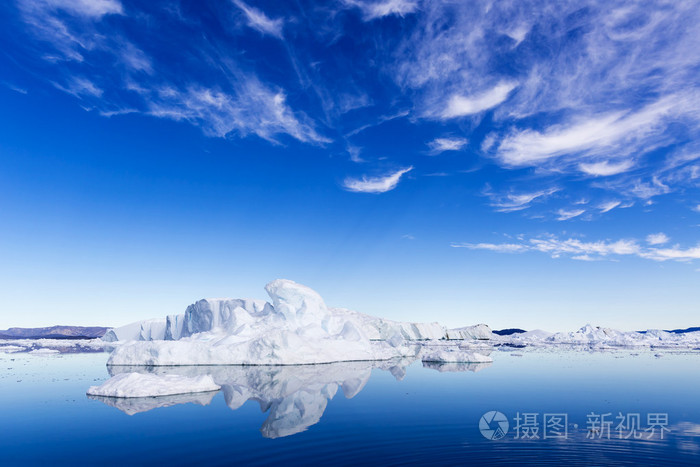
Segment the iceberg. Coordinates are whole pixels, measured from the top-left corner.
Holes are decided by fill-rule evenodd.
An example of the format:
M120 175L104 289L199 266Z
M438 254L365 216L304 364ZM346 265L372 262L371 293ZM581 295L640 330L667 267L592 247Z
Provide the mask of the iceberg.
M27 350L27 348L22 346L10 345L3 345L1 346L0 347L0 353L15 353L25 351Z
M485 324L479 324L460 328L450 329L446 330L446 338L449 340L490 340L493 336L492 330Z
M543 347L554 346L572 346L599 349L641 347L652 348L674 348L683 349L692 348L700 344L700 331L695 331L679 333L657 330L648 330L643 332L631 331L622 331L610 328L587 324L576 331L552 333L540 330L535 330L507 336L495 336L492 341L495 345Z
M105 342L126 341L137 340L141 341L161 339L165 339L166 319L151 319L133 323L119 328L109 329L102 338Z
M478 372L491 366L491 363L457 363L453 362L447 363L424 361L422 362L423 367L435 370L442 373L449 372Z
M165 375L161 376L136 372L117 374L99 386L91 386L87 391L87 395L117 398L138 398L158 396L166 396L217 391L221 388L216 384L210 375L203 375L195 377L190 377L174 375Z
M440 363L492 363L493 361L492 357L478 352L470 351L457 348L442 346L444 347L427 347L423 348L420 355L423 362Z
M343 308L333 308L332 313L338 319L344 319L351 320L357 324L370 339L375 341L397 339L412 341L437 340L448 338L446 328L437 322L425 323L400 322L376 317Z
M46 348L38 348L33 350L29 351L29 354L40 355L49 355L56 354L60 353L59 350Z
M170 315L163 319L148 320L109 330L105 335L105 340L117 344L108 361L108 365L288 365L329 363L343 361L373 361L416 356L419 350L419 342L444 339L448 338L446 329L438 323L410 323L387 320L340 308L329 308L318 293L308 287L289 280L279 279L268 283L265 288L272 302L248 299L205 299L192 304L181 315ZM452 333L462 339L485 339L491 336L491 330L484 324L461 329L460 333Z

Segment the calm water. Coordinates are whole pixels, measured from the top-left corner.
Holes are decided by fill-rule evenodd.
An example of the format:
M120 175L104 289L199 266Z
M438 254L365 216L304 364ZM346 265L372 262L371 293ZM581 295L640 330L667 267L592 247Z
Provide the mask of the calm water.
M492 365L425 367L421 362L355 363L293 367L231 367L159 368L156 372L189 375L208 373L223 387L220 392L185 396L130 400L90 399L84 395L88 386L102 383L112 374L133 369L106 369L107 354L36 355L0 353L0 403L0 465L54 465L225 464L312 463L345 464L467 463L512 465L533 464L569 464L700 465L700 351L657 355L652 351L603 353L520 351L494 351ZM493 410L503 413L509 429L500 440L485 439L478 425L483 415ZM662 440L658 428L649 440L648 417L666 429ZM609 413L611 439L596 417ZM487 437L493 435L500 424L495 421L485 425ZM633 423L639 413L638 440L630 428ZM544 440L545 413L552 426ZM540 439L521 439L528 434L537 434ZM629 421L620 426L619 414Z

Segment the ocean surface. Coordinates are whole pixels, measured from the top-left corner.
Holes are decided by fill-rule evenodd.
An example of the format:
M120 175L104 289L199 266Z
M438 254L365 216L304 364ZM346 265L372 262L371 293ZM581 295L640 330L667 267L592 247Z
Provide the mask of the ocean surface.
M407 361L275 367L234 367L106 368L107 353L57 354L0 353L0 465L13 465L267 465L463 464L492 465L700 465L700 351L619 350L613 351L500 349L493 352L494 363L477 365L432 365ZM159 398L127 399L88 398L85 391L118 373L129 371L188 375L211 374L222 389L217 392Z

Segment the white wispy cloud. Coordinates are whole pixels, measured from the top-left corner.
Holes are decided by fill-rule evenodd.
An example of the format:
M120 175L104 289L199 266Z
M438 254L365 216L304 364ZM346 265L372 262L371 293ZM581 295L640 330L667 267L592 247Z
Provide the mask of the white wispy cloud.
M153 74L153 65L151 60L144 52L144 51L129 42L125 42L119 47L121 50L120 54L123 62L127 68L133 71L144 72L148 74Z
M264 34L267 34L280 39L283 39L283 31L284 21L281 19L271 19L261 10L247 4L240 0L231 0L244 14L248 26Z
M99 88L96 84L85 78L76 76L69 79L65 86L58 83L53 83L55 87L78 98L85 97L101 97L103 93L103 90Z
M643 257L654 260L659 261L673 260L680 261L690 261L700 259L700 243L697 246L688 248L683 248L677 245L671 248L649 248Z
M500 104L507 99L508 95L517 85L510 82L502 82L484 92L468 96L457 94L452 95L448 102L446 107L442 113L440 118L447 119L475 114L492 108Z
M345 136L348 137L356 135L370 128L376 127L390 121L406 117L409 115L409 111L403 110L401 111L387 115L383 115L378 118L372 122L363 124L358 127L351 130L346 133Z
M365 162L365 161L360 155L362 151L362 148L349 144L348 144L346 148L347 151L350 156L350 160L353 162L360 163Z
M395 15L404 16L412 13L416 11L418 7L417 1L413 0L371 0L367 1L357 0L342 0L346 5L352 7L357 7L362 11L364 20L369 21L391 15Z
M648 152L667 140L661 131L668 123L667 118L677 119L687 111L695 112L687 107L688 97L682 96L670 96L661 99L637 111L629 112L616 112L585 118L570 124L559 124L553 125L543 131L527 130L514 131L503 139L499 145L496 156L507 166L532 166L569 155L575 156L574 161L582 171L595 175L610 175L627 170L633 165L629 160L614 162L608 160L581 163L581 156L626 156L631 153Z
M56 49L57 55L46 54L44 58L51 61L65 60L84 61L83 53L95 48L100 42L104 41L104 37L96 33L93 25L107 15L121 15L125 13L121 1L115 0L18 0L17 5L22 19L31 29L38 38L49 43ZM71 26L71 22L80 24L79 30Z
M511 253L524 252L530 250L527 245L512 243L501 243L497 244L491 243L479 243L475 244L467 243L453 243L450 247L457 248L466 248L476 250L485 250L503 253Z
M685 262L700 259L700 244L694 247L686 248L676 245L671 248L659 248L655 246L643 246L637 241L633 239L586 241L574 238L562 239L551 235L523 240L519 243L452 243L451 247L478 250L484 250L502 253L514 253L539 252L547 254L554 258L565 257L580 260L592 260L613 259L621 257L637 257L661 262L671 260Z
M510 212L523 210L529 208L532 202L539 199L544 199L560 190L557 188L553 187L551 188L532 192L508 193L494 193L489 188L483 193L491 199L491 206L495 207L497 211L504 212Z
M557 220L562 221L568 220L579 216L586 212L585 209L572 209L574 210L559 209L557 212L558 215Z
M11 83L6 82L2 82L2 84L12 91L22 94L28 94L28 93L27 89L15 85Z
M118 0L19 0L19 8L23 19L38 39L46 41L55 49L57 58L47 55L47 60L72 60L84 72L78 73L67 67L60 69L52 85L84 101L84 108L96 110L100 115L107 116L130 113L141 113L156 117L189 122L201 128L205 134L218 137L255 135L277 144L280 135L287 135L299 141L314 144L324 144L331 141L319 133L313 120L304 113L290 108L284 88L263 82L254 71L242 70L238 64L210 39L197 43L200 37L187 37L175 45L183 56L190 56L190 66L174 70L168 64L156 63L144 50L149 44L139 44L130 39L124 31L103 25L102 19L109 15L125 15L125 9ZM258 9L238 0L232 0L231 9L240 8L249 27L281 39L283 23L282 19L271 19ZM102 70L96 63L114 63L114 70ZM200 79L203 74L209 75L207 80Z
M612 200L603 203L598 206L598 210L599 208L602 213L604 213L608 212L617 207L621 205L621 201L617 200Z
M468 140L464 138L444 137L439 137L441 138L436 138L427 144L429 145L431 154L438 154L447 151L457 151L461 150L464 146L468 144Z
M349 177L344 180L343 186L346 190L354 192L371 193L382 193L393 190L398 184L403 175L411 171L413 167L411 167L400 169L382 176L372 177L353 178Z
M666 234L662 233L658 233L654 234L651 234L646 237L646 241L651 245L658 245L668 243L670 239Z
M208 88L197 85L190 85L184 89L172 87L162 87L143 96L148 107L147 113L154 116L176 120L186 120L201 126L208 135L224 137L233 133L242 136L254 134L273 143L277 142L277 135L286 134L302 142L323 144L331 141L318 133L310 122L306 121L303 116L295 114L287 104L284 92L267 86L251 75L240 75L234 85L234 93L228 93L216 88Z
M62 10L70 14L94 18L98 18L110 14L123 14L123 6L119 0L20 0L19 4L25 11L42 12L48 10Z
M415 29L404 38L389 69L398 85L414 97L419 115L446 118L477 113L487 108L493 111L493 132L485 136L481 149L506 168L534 168L540 177L568 175L625 180L603 186L618 197L654 196L686 187L700 169L669 166L659 175L656 156L648 156L655 150L676 144L693 146L700 136L700 96L696 78L700 57L700 10L690 2L603 2L599 0L563 1L553 5L532 0L498 2L478 1L470 2L422 2ZM517 93L504 87L501 93L488 93L495 83L517 83ZM496 65L504 60L518 65L507 71ZM655 185L650 177L656 176L668 189ZM634 171L639 189L633 192L635 181L627 177ZM537 53L543 45L551 52ZM537 24L537 34L530 33Z
M598 176L609 176L619 174L627 171L634 166L634 162L630 160L625 160L617 162L603 161L591 163L580 163L579 168L581 171L589 175Z

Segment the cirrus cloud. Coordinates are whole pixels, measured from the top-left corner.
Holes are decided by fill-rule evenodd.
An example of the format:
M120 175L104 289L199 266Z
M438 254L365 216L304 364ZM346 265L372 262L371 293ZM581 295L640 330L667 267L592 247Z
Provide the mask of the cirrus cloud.
M349 177L344 180L343 187L347 190L352 192L371 193L377 194L387 192L393 190L398 184L403 175L413 170L413 166L388 173L382 176L354 178Z
M683 262L688 262L700 259L700 245L684 248L677 244L672 247L662 248L657 247L658 243L648 242L651 246L644 246L634 239L585 241L575 238L562 239L553 235L547 235L524 240L517 243L451 243L452 248L464 248L472 250L484 250L501 253L515 253L538 252L547 254L554 258L565 257L578 260L590 260L617 259L624 257L636 257L661 262L671 260ZM663 240L658 236L663 234L655 234L648 236L653 240ZM665 238L661 243L665 243L669 240Z

